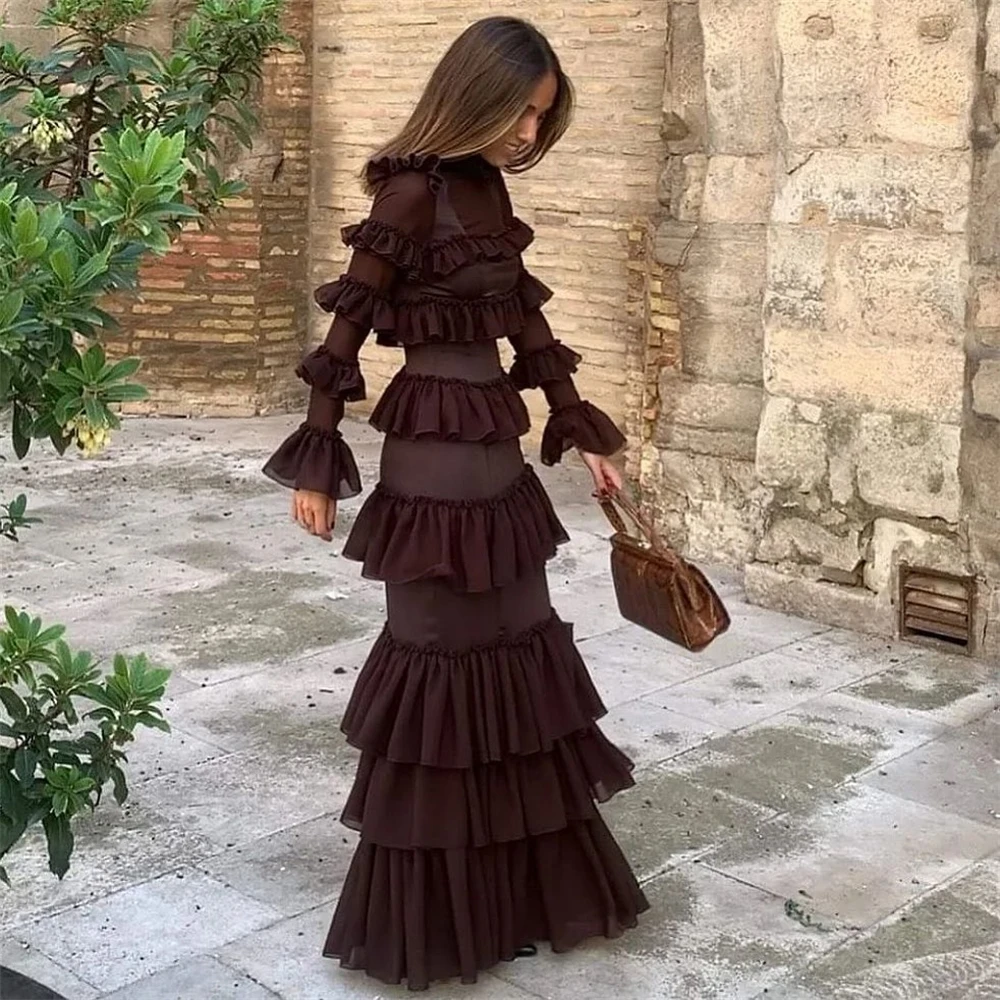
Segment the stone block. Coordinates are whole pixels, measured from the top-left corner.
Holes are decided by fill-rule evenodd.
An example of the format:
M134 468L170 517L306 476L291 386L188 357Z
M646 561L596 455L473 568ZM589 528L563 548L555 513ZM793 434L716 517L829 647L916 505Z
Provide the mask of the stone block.
M1000 421L1000 360L991 358L981 361L974 377L972 386L973 402L973 409L977 414Z
M994 268L984 268L976 275L975 286L974 309L972 321L972 326L980 328L1000 328L1000 276Z
M959 520L961 505L961 489L959 479L960 427L919 418L896 416L883 413L861 414L856 445L857 480L859 495L870 505L925 518L939 518L953 524Z
M668 449L660 451L662 483L669 490L679 494L689 500L705 500L716 501L733 506L746 500L759 486L752 462L721 461L717 458Z
M712 152L742 155L769 152L775 139L777 124L777 70L770 40L773 36L772 0L744 0L737 4L724 0L702 0L699 6L705 46L704 68L709 129L709 147Z
M988 7L988 12L986 16L986 38L985 69L987 73L1000 76L1000 6L992 2Z
M738 304L716 301L704 301L695 306L689 305L682 324L683 330L682 367L686 373L705 379L752 383L762 379L761 359L763 348L763 332L761 328L759 303Z
M654 444L658 447L693 453L693 454L726 458L753 463L756 450L756 434L751 432L720 431L669 423L662 420L658 423L654 436Z
M704 185L704 197L701 216L706 223L738 223L765 224L770 216L773 195L775 162L773 154L753 156L737 156L721 154L710 157Z
M876 593L887 593L892 585L897 567L901 562L960 575L968 572L968 559L956 537L928 532L913 525L887 518L878 518L874 522L868 548L864 576L865 587Z
M669 220L658 225L654 241L654 254L658 263L672 267L678 267L683 263L690 251L697 227L694 222L682 222L674 220Z
M692 558L707 562L719 562L740 567L750 559L758 543L764 520L762 503L744 495L735 501L704 501L688 510L685 515L685 526L687 530L687 550ZM751 463L740 463L752 468Z
M895 0L890 4L879 4L877 25L882 58L872 64L876 71L874 102L876 134L881 140L950 149L964 149L968 144L970 114L976 82L977 16L976 5L960 0L937 0L929 11L926 0Z
M781 120L791 147L864 146L871 132L871 98L878 55L875 15L876 0L827 0L820 6L812 0L777 0L775 29L781 61Z
M668 208L671 218L680 222L694 223L700 220L708 162L707 154L692 153L684 156L671 156L661 175L659 197L661 204Z
M827 473L827 450L826 431L822 426L802 420L794 400L786 397L768 396L765 400L757 440L756 469L761 481L766 485L810 492L825 480Z
M933 238L899 231L858 233L839 242L833 255L831 270L831 324L846 330L856 330L867 339L880 339L894 351L906 344L959 346L963 343L967 289L968 254L965 235L944 234Z
M697 6L672 4L669 13L668 70L663 100L664 112L676 114L685 124L688 133L681 139L671 141L671 151L679 153L704 149L708 130L706 106L704 69L704 40Z
M774 395L795 397L813 401L828 401L856 408L875 408L915 414L948 421L960 421L964 397L965 351L958 345L886 344L865 339L861 333L849 329L831 333L776 327L773 315L765 334L763 368L765 389Z
M965 233L971 178L971 158L967 151L943 151L932 154L828 149L812 151L797 168L778 171L779 183L774 202L773 221L780 223L803 223L821 206L828 221L886 229L911 228L936 232Z
M667 421L692 427L755 434L759 423L763 392L758 386L737 385L696 381L678 376L675 372L668 370L661 375L660 384L661 416Z
M773 225L768 229L767 252L767 282L763 306L764 325L793 329L824 329L826 322L826 308L824 297L830 248L830 235L828 230L807 228L796 225Z
M837 534L815 522L796 517L776 519L770 526L757 551L757 560L767 563L804 562L843 571L851 575L862 560L859 544L859 533L857 529L850 530L845 534Z
M790 614L797 615L837 627L886 636L895 635L895 622L891 608L882 605L874 595L863 588L842 586L808 579L795 573L785 573L763 564L755 562L747 565L745 571L745 584L748 600L753 604Z

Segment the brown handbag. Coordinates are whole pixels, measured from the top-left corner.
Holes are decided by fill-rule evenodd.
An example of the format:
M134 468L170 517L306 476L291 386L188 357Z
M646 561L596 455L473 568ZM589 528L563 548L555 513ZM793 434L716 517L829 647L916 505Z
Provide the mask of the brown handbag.
M612 538L611 568L620 614L627 620L692 651L700 651L730 626L730 617L713 587L701 572L664 544L651 524L621 491L596 496L615 532ZM623 512L638 528L639 536L632 535L625 526Z

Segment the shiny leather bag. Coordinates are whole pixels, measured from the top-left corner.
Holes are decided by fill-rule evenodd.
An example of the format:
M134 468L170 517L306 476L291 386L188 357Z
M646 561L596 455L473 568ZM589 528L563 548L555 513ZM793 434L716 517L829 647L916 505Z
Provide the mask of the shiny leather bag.
M611 570L620 613L625 619L691 651L701 651L716 637L729 629L730 618L719 596L702 573L662 542L654 528L633 503L619 491L596 497L615 532L611 539ZM631 534L624 523L623 512L637 528L637 534Z

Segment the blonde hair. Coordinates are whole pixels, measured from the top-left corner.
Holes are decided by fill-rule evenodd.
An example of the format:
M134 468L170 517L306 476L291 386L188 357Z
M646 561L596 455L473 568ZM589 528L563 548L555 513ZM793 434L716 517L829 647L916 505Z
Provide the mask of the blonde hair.
M496 16L476 21L454 41L434 70L413 113L401 131L374 154L371 160L417 156L436 156L442 159L457 159L479 154L512 130L527 107L533 90L547 73L553 73L558 84L555 102L539 126L536 142L505 166L511 172L525 171L538 163L569 127L574 103L573 88L548 40L536 27L518 18ZM364 179L366 188L372 193L366 165Z

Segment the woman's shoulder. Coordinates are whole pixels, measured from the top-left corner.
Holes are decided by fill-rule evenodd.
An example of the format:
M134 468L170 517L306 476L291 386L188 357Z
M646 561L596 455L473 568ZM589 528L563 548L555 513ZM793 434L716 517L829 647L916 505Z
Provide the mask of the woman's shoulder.
M434 155L411 154L406 156L378 156L369 160L365 168L365 177L368 185L374 192L379 193L390 189L397 193L419 197L425 193L436 194L443 182L441 159Z

